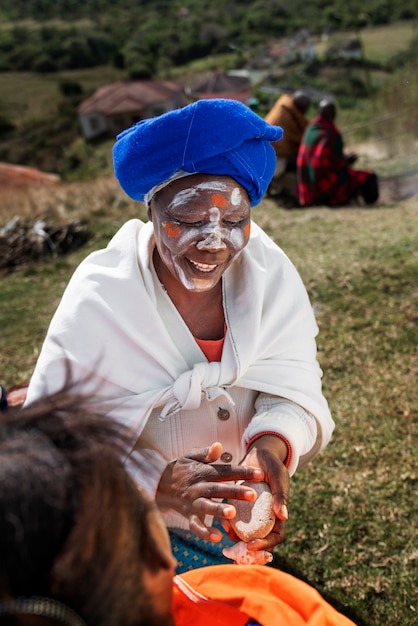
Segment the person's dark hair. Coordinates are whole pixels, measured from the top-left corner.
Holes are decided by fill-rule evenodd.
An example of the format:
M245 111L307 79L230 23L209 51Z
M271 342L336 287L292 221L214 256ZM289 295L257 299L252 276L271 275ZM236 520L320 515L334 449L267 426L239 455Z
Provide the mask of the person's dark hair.
M130 477L123 463L132 441L129 433L113 420L87 411L88 403L76 397L67 390L23 409L11 409L0 416L0 602L25 597L42 596L61 602L77 612L88 625L102 626L121 624L120 616L124 615L123 626L138 624L138 615L126 620L126 603L128 598L141 593L141 575L147 562L166 568L170 566L166 557L152 539L147 524L147 517L154 504L143 497ZM8 624L26 624L25 618L17 615Z
M332 121L336 118L336 105L334 101L329 99L324 99L320 101L318 109L320 115L325 118Z
M297 90L294 94L293 99L295 105L301 113L305 114L308 110L310 106L311 102L311 98L305 91L301 90Z

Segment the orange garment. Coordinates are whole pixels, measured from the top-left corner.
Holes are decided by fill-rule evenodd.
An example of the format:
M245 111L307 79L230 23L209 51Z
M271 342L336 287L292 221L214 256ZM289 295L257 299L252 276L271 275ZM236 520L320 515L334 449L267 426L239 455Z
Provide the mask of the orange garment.
M276 102L264 119L270 124L281 126L283 130L283 137L280 141L272 142L277 157L282 158L296 157L301 140L309 121L301 111L296 107L292 96L288 94L283 94Z
M221 361L222 354L224 342L224 337L218 340L202 340L195 337L195 340L199 346L209 362L214 362Z
M176 626L245 626L251 617L264 626L354 626L353 622L329 605L315 589L298 579L271 567L252 565L237 565L218 565L196 569L175 577L174 582L172 609Z
M222 354L224 343L226 331L227 327L224 321L224 335L221 339L215 340L206 340L200 339L195 337L195 340L206 357L209 362L216 362L221 361Z

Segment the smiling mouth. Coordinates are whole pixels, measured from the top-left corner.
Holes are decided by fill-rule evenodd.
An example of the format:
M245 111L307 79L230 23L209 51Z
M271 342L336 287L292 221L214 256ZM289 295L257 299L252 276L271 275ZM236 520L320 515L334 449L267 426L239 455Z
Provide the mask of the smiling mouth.
M216 264L210 264L200 263L193 261L190 259L188 259L191 265L200 272L207 273L211 272L219 266Z

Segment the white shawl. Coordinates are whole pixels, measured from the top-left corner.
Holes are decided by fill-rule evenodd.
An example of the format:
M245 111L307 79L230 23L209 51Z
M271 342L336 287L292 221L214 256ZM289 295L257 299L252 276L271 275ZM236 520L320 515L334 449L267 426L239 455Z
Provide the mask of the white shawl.
M201 361L195 362L197 344L172 303L159 284L152 266L152 252L155 245L152 224L130 219L117 233L106 248L89 255L76 270L66 289L51 323L29 387L27 403L61 388L68 373L65 363L70 361L72 377L86 394L93 392L101 407L108 403L109 412L131 428L139 436L152 409L158 407L164 420L174 410L199 408L203 392L209 400L220 394L227 394L228 387L235 385L283 397L303 407L315 416L321 429L321 449L329 441L334 425L321 389L321 371L316 359L316 342L317 326L305 288L297 271L283 251L254 222L249 243L223 277L223 300L227 330L221 362L208 363L201 352Z

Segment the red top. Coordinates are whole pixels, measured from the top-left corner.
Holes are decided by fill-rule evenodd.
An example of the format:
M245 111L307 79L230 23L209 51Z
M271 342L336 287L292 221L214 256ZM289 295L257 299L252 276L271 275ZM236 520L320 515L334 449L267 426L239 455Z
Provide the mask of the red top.
M209 362L216 362L221 360L222 353L224 342L224 337L218 340L202 340L195 337L195 340L205 355Z

